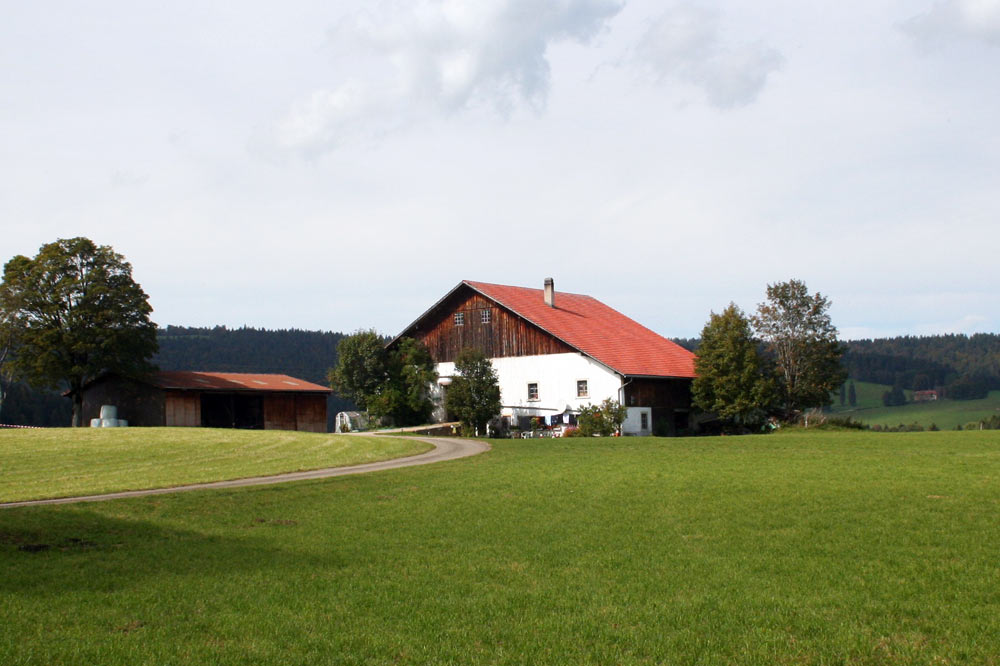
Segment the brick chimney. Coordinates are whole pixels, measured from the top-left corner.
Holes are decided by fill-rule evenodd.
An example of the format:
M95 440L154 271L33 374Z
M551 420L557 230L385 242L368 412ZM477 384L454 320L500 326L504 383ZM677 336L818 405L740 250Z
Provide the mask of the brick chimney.
M555 299L554 280L550 276L549 278L545 278L544 285L544 302L550 307L555 307Z

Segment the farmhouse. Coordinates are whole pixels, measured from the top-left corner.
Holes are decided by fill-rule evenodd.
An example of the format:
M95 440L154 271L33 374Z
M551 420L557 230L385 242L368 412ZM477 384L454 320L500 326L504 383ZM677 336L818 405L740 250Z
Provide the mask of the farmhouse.
M628 417L623 428L625 434L680 434L690 427L690 385L695 375L693 354L588 295L556 293L553 279L547 278L543 290L468 281L461 282L392 341L390 346L403 337L419 338L428 348L441 378L434 396L441 405L458 355L464 347L478 348L489 357L498 376L505 419L524 427L532 418L544 418L547 423L571 422L581 407L611 398L628 407ZM435 416L442 421L446 416L442 407Z
M104 376L82 387L84 424L98 417L102 405L115 405L119 416L133 426L180 426L327 432L327 395L331 392L329 388L284 375L177 371L157 372L144 380L129 379L114 375Z

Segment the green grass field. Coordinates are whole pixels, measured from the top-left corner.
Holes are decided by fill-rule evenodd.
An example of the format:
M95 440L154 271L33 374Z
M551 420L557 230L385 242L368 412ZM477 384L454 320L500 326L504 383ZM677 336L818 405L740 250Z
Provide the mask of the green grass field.
M362 438L302 432L188 428L136 428L114 429L66 428L36 430L0 429L0 502L51 497L60 497L146 488L152 488L372 462L419 453L432 448L430 444L394 438Z
M833 396L834 400L832 410L836 413L843 413L863 411L883 408L882 397L884 392L890 390L891 386L875 383L854 381L856 392L856 405L853 407L846 403L842 407L839 403L839 393L835 392ZM912 399L912 391L906 390L904 392L908 400Z
M882 393L890 389L890 386L863 382L855 382L857 397L857 407L839 406L839 397L835 397L832 412L837 416L847 417L871 425L894 426L916 423L926 427L935 424L938 428L948 430L987 418L1000 412L1000 391L992 391L987 398L979 400L947 400L919 403L910 403L902 406L892 407L884 407L881 400ZM912 400L912 391L906 391L907 398Z
M493 450L477 457L424 467L267 487L198 492L89 504L0 510L0 664L989 664L1000 660L1000 432L888 434L831 432L692 439L588 439L495 441Z

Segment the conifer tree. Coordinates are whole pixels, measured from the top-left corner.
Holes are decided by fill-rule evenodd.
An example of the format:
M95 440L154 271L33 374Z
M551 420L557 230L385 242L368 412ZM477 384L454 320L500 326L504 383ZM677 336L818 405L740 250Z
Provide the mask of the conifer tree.
M749 320L735 304L731 303L721 314L711 313L709 321L703 328L695 364L696 376L692 386L693 403L700 409L716 414L720 419L737 428L758 426L764 422L775 397L774 384L753 339Z

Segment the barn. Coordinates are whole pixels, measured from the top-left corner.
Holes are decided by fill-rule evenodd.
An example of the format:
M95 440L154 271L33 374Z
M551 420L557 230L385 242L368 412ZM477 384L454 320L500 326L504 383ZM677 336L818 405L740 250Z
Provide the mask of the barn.
M420 340L427 346L441 379L435 393L440 402L454 372L454 361L463 348L476 347L490 358L499 380L505 417L519 424L542 417L549 423L568 421L581 407L611 398L626 406L629 414L622 430L627 434L683 434L690 429L691 384L695 376L694 354L592 297L580 294L556 293L553 279L547 278L542 289L462 281L408 327L391 344L406 336Z
M327 396L331 392L329 388L282 374L260 374L178 371L161 371L143 379L132 379L110 374L93 381L83 387L83 423L99 416L102 405L116 405L118 416L134 426L177 426L327 432Z

